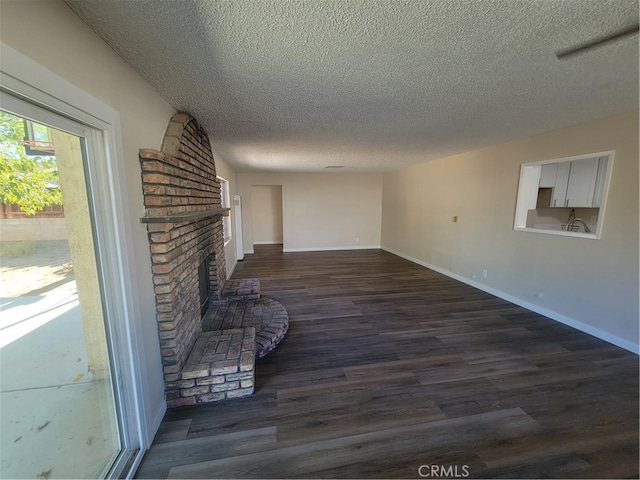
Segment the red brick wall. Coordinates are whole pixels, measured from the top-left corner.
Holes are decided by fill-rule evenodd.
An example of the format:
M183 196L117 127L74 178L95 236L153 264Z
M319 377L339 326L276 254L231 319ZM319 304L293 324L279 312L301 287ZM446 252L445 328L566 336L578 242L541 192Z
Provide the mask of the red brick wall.
M217 215L199 220L176 223L148 223L147 228L149 240L161 350L166 382L176 381L176 375L182 368L202 327L199 300L198 267L206 258L210 274L210 301L217 301L226 277L222 217ZM216 179L215 164L207 134L193 117L185 113L179 113L173 116L166 131L161 151L144 149L140 151L145 212L145 217L155 217L179 215L210 210L221 207L220 187Z
M9 205L0 202L0 218L7 219L25 218L29 219L36 218L64 218L64 209L62 205L52 205L46 206L43 210L39 211L34 215L28 215L20 209L20 206L15 204Z

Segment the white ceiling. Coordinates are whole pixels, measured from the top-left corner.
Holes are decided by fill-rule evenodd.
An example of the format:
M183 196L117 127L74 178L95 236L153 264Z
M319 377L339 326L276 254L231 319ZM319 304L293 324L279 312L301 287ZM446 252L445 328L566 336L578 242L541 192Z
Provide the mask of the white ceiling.
M73 10L177 109L192 113L208 131L214 149L239 171L325 171L324 166L343 165L342 171L382 171L532 135L638 107L638 34L562 61L554 52L633 25L638 22L638 0L66 0Z

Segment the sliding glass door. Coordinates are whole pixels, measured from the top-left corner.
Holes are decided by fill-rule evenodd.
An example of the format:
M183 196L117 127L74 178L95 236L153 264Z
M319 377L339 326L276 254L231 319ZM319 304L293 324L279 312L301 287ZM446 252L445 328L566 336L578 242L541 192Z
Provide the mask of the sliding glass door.
M0 380L0 478L102 478L118 474L127 460L127 407L116 381L119 360L113 332L115 319L110 317L109 266L104 262L109 234L101 230L98 185L92 166L105 154L101 132L3 93L0 115L0 204Z

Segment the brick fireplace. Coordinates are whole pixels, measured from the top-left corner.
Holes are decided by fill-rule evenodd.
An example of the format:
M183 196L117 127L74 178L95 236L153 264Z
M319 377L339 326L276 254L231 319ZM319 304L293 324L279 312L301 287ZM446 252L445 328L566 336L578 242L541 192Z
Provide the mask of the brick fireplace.
M193 117L186 113L178 113L172 117L165 134L161 150L141 149L140 156L145 214L141 221L147 225L166 398L169 407L192 405L245 396L253 393L255 380L255 361L271 352L283 339L288 329L288 312L279 302L260 296L260 279L237 279L226 282L223 218L230 210L221 207L221 191L207 134Z
M160 151L145 149L140 150L145 216L142 220L147 226L152 268L158 325L165 382L173 382L177 380L198 336L202 332L201 295L202 268L206 269L209 303L219 300L226 277L222 215L227 213L221 207L220 186L216 178L216 169L207 134L192 116L178 112L170 121Z

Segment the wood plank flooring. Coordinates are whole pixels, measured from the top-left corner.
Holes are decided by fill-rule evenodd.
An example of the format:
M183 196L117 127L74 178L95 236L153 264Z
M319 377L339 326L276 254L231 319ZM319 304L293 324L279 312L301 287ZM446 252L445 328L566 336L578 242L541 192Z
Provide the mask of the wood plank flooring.
M472 478L639 478L638 357L617 347L380 250L282 254L278 246L256 246L256 253L238 264L233 278L259 277L263 295L283 303L290 315L290 331L277 349L256 365L256 395L242 399L169 411L137 474L141 478L418 478L421 465L443 467L445 475Z

